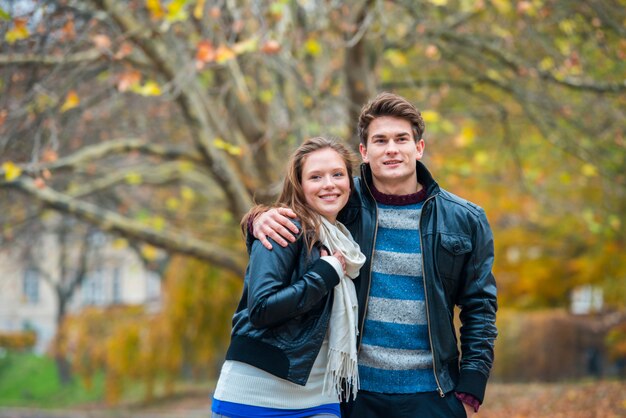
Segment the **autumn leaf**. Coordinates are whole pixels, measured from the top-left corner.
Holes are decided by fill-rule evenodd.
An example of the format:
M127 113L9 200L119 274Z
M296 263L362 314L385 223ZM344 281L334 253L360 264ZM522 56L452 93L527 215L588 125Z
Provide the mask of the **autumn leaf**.
M114 56L115 59L118 60L122 59L132 53L133 47L131 43L129 42L123 42Z
M46 187L46 184L43 178L39 177L38 177L34 179L35 188L36 186L38 189L42 189Z
M221 149L229 153L229 154L237 156L242 154L242 151L241 147L233 145L227 142L220 138L215 138L213 141L214 146L219 149Z
M182 21L186 20L188 16L185 7L187 0L174 0L169 3L167 7L167 11L166 20L170 22L175 22Z
M582 167L581 171L584 176L588 177L592 177L597 176L598 172L597 167L591 164L587 163L582 166Z
M142 77L140 72L136 70L128 70L121 73L118 77L117 87L120 92L126 91L135 86L138 86L140 82Z
M271 39L265 42L261 48L261 52L268 54L274 54L279 52L281 48L281 46L279 42L275 40Z
M22 171L21 168L16 165L13 162L9 161L2 164L2 168L4 171L6 181L11 181L17 178L21 175Z
M18 18L13 20L13 26L5 35L5 40L10 44L12 44L19 40L27 39L30 35L27 26L26 28L27 21L26 19Z
M110 49L111 45L111 41L109 37L105 35L101 34L97 34L99 35L94 35L91 39L94 44L96 48L102 51L107 51Z
M62 36L64 40L70 40L74 39L76 34L75 29L74 21L72 20L68 20L61 30Z
M405 67L407 65L408 61L405 54L400 51L396 49L388 49L384 55L391 65L397 68Z
M173 212L177 211L180 207L180 200L174 197L170 197L166 199L166 207L169 211Z
M7 21L11 20L11 18L9 14L2 8L0 6L0 20L4 20Z
M162 94L161 90L159 86L155 81L149 80L142 86L138 84L132 85L130 90L133 92L143 96L158 96Z
M425 123L435 123L439 121L440 119L440 115L438 112L430 110L421 111L422 117Z
M187 186L183 186L180 193L183 200L187 201L191 201L195 199L195 193L193 189Z
M194 8L193 15L197 20L201 20L203 16L204 8L205 4L205 0L198 0Z
M304 46L304 48L307 54L316 57L320 55L322 51L322 46L317 40L313 38L309 38L306 42Z
M124 249L128 247L128 242L126 239L122 238L115 238L117 239L113 240L112 245L114 249Z
M140 185L142 182L142 178L141 174L134 172L130 172L125 175L125 179L128 184L131 185Z
M221 45L217 48L216 55L216 62L221 64L235 58L236 55L234 51L226 46Z
M144 258L149 261L153 261L157 259L158 255L158 250L154 247L150 245L144 244L141 248L141 252Z
M440 52L437 46L432 44L431 44L426 47L425 52L426 57L433 60L438 60L441 56Z
M44 162L53 162L57 160L58 156L57 152L50 148L48 148L42 153L41 160Z
M77 93L73 90L71 90L67 95L65 101L60 109L62 113L74 108L75 108L79 105L80 101L80 99Z
M163 9L159 0L146 0L146 8L149 10L151 18L154 20L158 20L162 19L165 15L165 13Z
M203 40L197 43L196 60L202 63L213 62L216 58L216 50L213 45L211 41L207 40Z

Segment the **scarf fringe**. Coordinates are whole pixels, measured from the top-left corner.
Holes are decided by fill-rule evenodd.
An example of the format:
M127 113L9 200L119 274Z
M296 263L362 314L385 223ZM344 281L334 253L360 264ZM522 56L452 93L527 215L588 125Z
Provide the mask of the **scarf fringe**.
M350 358L349 353L344 352L334 349L329 349L328 363L323 386L323 393L330 395L334 394L338 396L340 400L349 400L351 394L354 401L360 386L358 371L358 364L356 358Z

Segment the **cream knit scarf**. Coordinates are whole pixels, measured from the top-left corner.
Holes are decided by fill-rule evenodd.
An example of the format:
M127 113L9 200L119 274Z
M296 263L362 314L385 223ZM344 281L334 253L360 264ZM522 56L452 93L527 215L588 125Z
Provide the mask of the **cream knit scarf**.
M332 253L337 250L341 251L344 257L346 265L346 273L340 278L340 282L334 289L334 297L329 326L329 349L328 362L324 382L324 393L330 393L334 389L335 393L348 399L351 393L354 399L359 387L356 338L358 333L358 302L355 287L352 280L358 276L361 267L365 261L365 257L360 248L344 225L338 222L334 225L320 215L321 223L319 233L321 243Z

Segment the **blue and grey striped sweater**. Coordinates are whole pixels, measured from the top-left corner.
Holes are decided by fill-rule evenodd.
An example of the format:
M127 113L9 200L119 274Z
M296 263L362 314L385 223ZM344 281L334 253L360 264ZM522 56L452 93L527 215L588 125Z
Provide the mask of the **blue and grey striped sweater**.
M378 203L378 229L372 261L371 286L361 348L359 355L359 373L362 390L383 393L409 393L435 391L437 387L433 371L431 347L429 342L421 261L422 262L419 231L419 218L423 202L399 206Z

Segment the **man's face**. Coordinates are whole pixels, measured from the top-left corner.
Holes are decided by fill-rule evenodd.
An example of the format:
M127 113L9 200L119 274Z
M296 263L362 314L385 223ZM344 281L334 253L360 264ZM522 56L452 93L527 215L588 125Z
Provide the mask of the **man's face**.
M368 132L367 147L360 145L360 151L363 161L370 164L376 188L384 193L393 194L408 194L417 192L416 167L416 161L422 158L425 144L422 138L416 142L410 122L404 119L390 116L383 116L375 119L369 124Z

